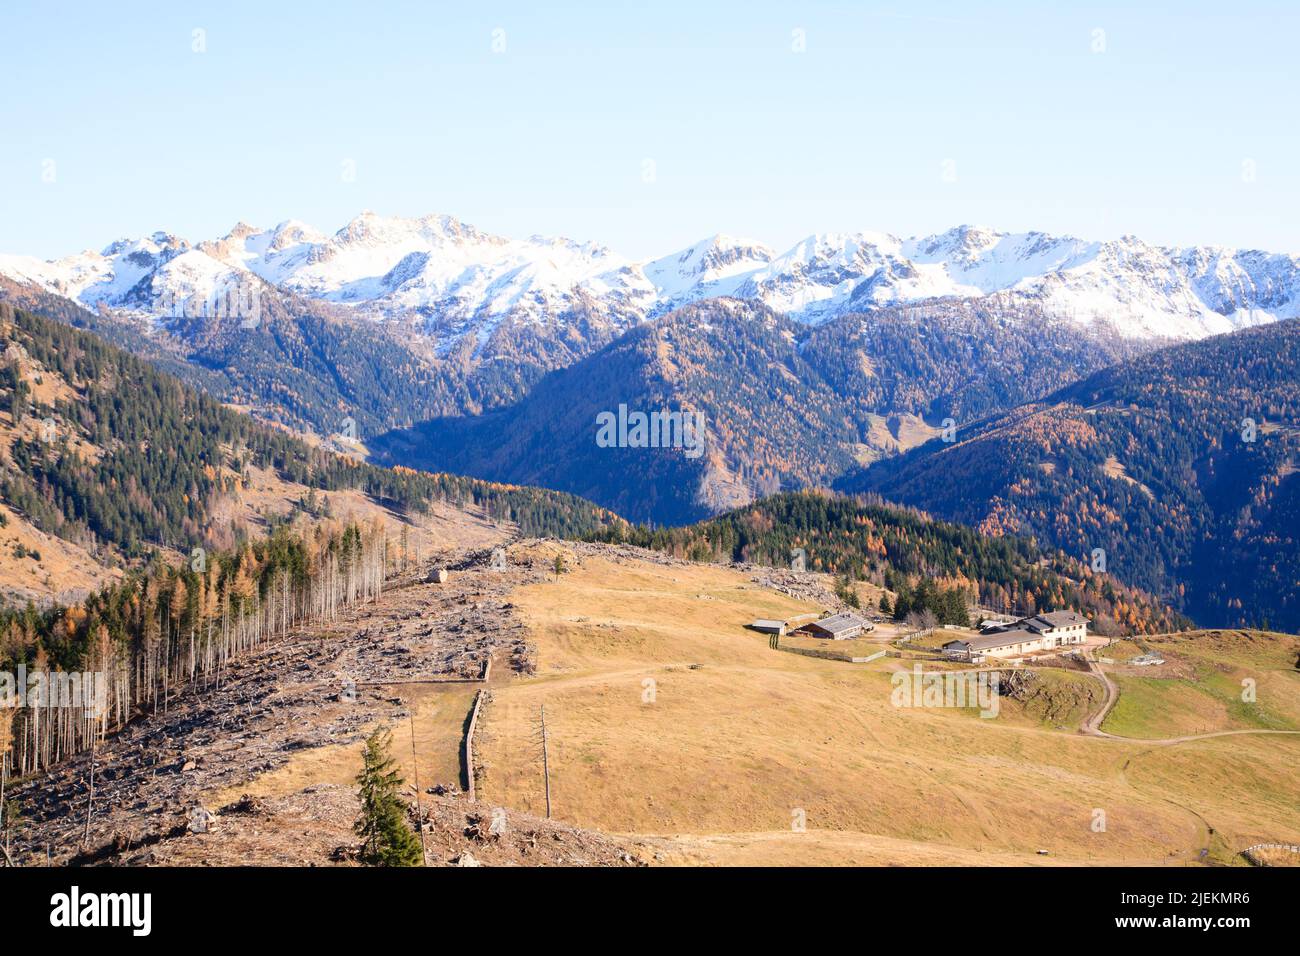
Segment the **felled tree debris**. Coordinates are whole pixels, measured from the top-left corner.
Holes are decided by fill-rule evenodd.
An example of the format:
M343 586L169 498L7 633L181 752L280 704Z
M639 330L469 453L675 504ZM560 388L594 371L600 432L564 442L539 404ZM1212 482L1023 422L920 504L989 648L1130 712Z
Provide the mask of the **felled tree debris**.
M359 746L367 729L405 714L403 682L481 680L488 659L495 659L492 681L535 670L535 648L509 594L516 588L553 579L552 559L514 558L510 548L504 570L469 560L443 584L425 584L422 571L388 587L379 601L347 608L332 621L304 626L224 665L219 679L173 690L165 706L145 713L98 745L95 755L95 802L89 837L85 833L90 754L83 754L11 784L5 794L20 806L25 827L13 834L11 852L17 865L44 865L76 862L88 865L294 865L356 862L335 852L355 842L356 788L331 782L273 797L253 783L317 748ZM482 865L552 865L582 859L601 865L630 865L619 858L629 848L601 835L533 819L521 833L523 816L508 809L504 831L492 832L492 807L477 808L454 786L433 786L423 797L426 825L438 838L429 842L429 865L442 864L468 847ZM188 814L195 806L217 811L221 829L191 834ZM603 544L569 545L575 569L586 555L617 559L621 549ZM480 814L481 835L466 836L466 813ZM458 566L444 554L441 566Z

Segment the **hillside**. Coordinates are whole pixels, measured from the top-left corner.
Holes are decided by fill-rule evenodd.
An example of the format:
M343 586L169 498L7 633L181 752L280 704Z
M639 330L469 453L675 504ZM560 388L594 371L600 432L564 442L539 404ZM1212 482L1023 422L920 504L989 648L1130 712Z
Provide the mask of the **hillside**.
M461 741L487 660L502 678L531 665L527 635L507 597L517 585L546 579L551 568L512 552L504 569L489 565L488 551L456 532L442 535L439 563L455 569L446 584L425 583L426 562L404 569L391 553L390 577L381 590L371 575L354 600L341 599L327 615L311 614L321 589L309 586L310 601L298 605L293 593L307 579L329 574L331 559L346 573L358 543L362 559L355 568L372 570L376 535L316 527L304 539L282 532L272 541L213 563L206 574L167 571L58 614L0 616L0 662L35 634L59 662L102 625L115 641L154 620L157 627L124 651L156 666L115 674L110 713L95 754L58 752L76 737L61 726L57 738L25 710L0 712L0 753L6 752L10 718L14 720L7 795L13 815L2 847L19 866L49 856L61 865L355 865L356 776L363 736L380 725L415 734L394 750L400 772L429 790L419 795L429 828L431 864L475 859L485 865L627 865L632 859L623 841L512 810L507 839L488 839L485 825L495 808L465 799ZM189 811L196 805L210 808L217 819L205 835L188 832ZM301 616L281 628L281 579L293 581L288 593ZM94 813L82 813L85 772L93 759L95 779ZM240 600L250 603L251 612L209 623ZM482 543L506 546L511 530L496 527ZM157 639L176 635L171 659L157 651ZM171 674L170 683L142 679L140 673ZM267 625L261 634L243 630L250 620ZM205 672L218 659L215 679ZM200 640L196 671L194 632ZM89 654L103 653L92 639Z
M715 299L685 307L628 332L595 354L543 377L519 403L481 415L442 418L379 436L369 443L378 460L569 491L605 505L634 520L673 523L696 520L784 488L825 486L859 463L895 453L938 433L945 418L1001 411L1137 351L1118 336L1102 337L1053 324L1041 313L992 297L847 315L811 330L753 301ZM702 453L689 457L680 448L604 447L597 442L598 415L617 412L622 405L631 413L686 410L701 415L706 430Z
M565 544L568 574L519 588L510 596L535 640L537 672L498 688L481 718L482 798L535 814L546 804L536 728L543 705L548 733L551 806L558 819L621 834L635 834L669 863L764 865L1182 865L1205 862L1242 865L1238 852L1258 842L1293 841L1300 831L1292 781L1300 768L1300 735L1250 734L1168 743L1087 736L1078 732L1079 715L1097 704L1101 684L1084 671L1030 670L1035 693L1004 696L997 717L982 720L971 708L898 706L890 698L896 677L916 662L887 658L856 665L779 652L745 626L756 617L790 618L822 609L822 600L778 594L753 570L687 563L629 548L591 550ZM1278 637L1248 635L1218 647L1237 674L1259 676L1261 690L1294 688L1298 677L1279 673L1277 660L1256 660L1249 638L1281 648ZM1171 693L1197 695L1194 681L1182 676ZM1061 705L1046 712L1039 704L1048 695Z
M1252 631L1201 630L1118 643L1106 649L1104 655L1115 662L1107 668L1118 686L1118 700L1101 725L1103 731L1133 738L1166 738L1182 735L1249 730L1300 731L1300 638L1293 635ZM1135 665L1133 659L1151 653L1163 660L1160 664Z
M694 563L624 545L527 540L507 544L505 570L493 569L484 550L455 550L447 584L424 584L422 567L395 576L376 598L340 608L332 620L295 627L229 661L220 684L174 687L168 705L152 708L98 745L94 809L86 826L88 753L10 783L21 814L10 844L15 861L121 865L353 865L357 803L352 780L364 735L378 725L393 728L409 820L417 817L413 770L418 760L430 864L462 865L466 853L485 865L873 864L878 865L1243 864L1239 852L1257 843L1300 841L1292 789L1300 762L1295 736L1254 733L1168 742L1147 733L1125 738L1080 735L1078 725L1101 697L1101 683L1084 671L1033 670L1033 693L1004 695L995 719L982 719L970 708L899 707L891 699L895 675L914 662L889 658L857 666L776 651L745 625L756 616L791 617L825 608L833 581L819 572L789 572L778 584L766 570ZM1253 633L1156 637L1159 646L1223 669L1223 680L1258 677L1264 716L1280 707L1295 720L1295 707L1272 699L1294 685L1295 637ZM462 745L468 713L478 690L486 691L473 745L476 800L469 799ZM1198 699L1197 673L1164 673L1167 700ZM548 821L538 726L545 705L552 811ZM198 805L216 814L211 833L188 832L189 812ZM499 811L507 822L499 839L483 831ZM487 683L475 683L489 657L495 661ZM356 682L354 701L339 693L347 679Z
M955 444L932 441L900 457L877 464L837 485L847 491L871 491L992 534L1023 533L1086 561L1095 548L1104 548L1110 575L1163 596L1203 625L1300 628L1300 439L1300 321L1284 322L1157 351L1099 372L1038 402L961 427Z
M944 623L964 623L966 604L1024 614L1064 608L1081 609L1093 619L1093 627L1105 633L1155 633L1185 626L1186 620L1147 594L1094 573L1067 554L1041 549L1030 540L1013 536L989 537L967 528L873 500L816 493L785 493L688 527L653 530L642 526L613 528L596 536L602 541L632 544L703 562L749 562L788 568L794 548L804 549L806 568L853 581L866 581L912 599L918 611L928 607ZM944 591L961 594L956 620L948 621Z
M511 523L530 533L584 533L618 519L601 509L562 493L497 485L453 476L384 469L327 450L251 420L95 336L0 303L0 498L6 523L0 541L56 559L59 581L10 580L15 595L51 595L105 578L93 568L122 568L164 548L178 554L194 547L227 548L266 531L289 513L316 513L334 506L363 515L381 510L406 523L431 514L443 502L477 508L484 517Z
M1099 318L1086 331L1054 320L1050 313L1016 295L1000 293L976 298L947 298L847 315L813 329L801 345L801 354L820 373L825 389L841 398L851 421L871 423L879 419L918 417L935 424L949 417L961 423L1041 397L1058 383L1080 378L1152 347L1158 339L1138 343L1124 338L1114 326Z
M356 319L338 307L260 286L255 322L246 322L238 315L206 313L148 316L105 307L93 313L67 298L0 276L0 299L82 329L150 361L156 367L232 406L244 408L260 420L326 436L337 430L342 419L351 416L361 438L438 415L472 413L514 402L546 371L567 364L610 340L612 334L597 325L586 326L580 314L570 316L572 329L551 337L544 328L504 321L481 343L463 343L436 355L433 339L400 322L382 323Z

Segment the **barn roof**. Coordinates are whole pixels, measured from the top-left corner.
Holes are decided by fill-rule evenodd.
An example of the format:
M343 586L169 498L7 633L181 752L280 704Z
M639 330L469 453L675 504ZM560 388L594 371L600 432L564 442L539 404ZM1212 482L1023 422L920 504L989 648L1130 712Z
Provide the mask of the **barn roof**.
M1035 629L1046 629L1087 623L1087 618L1072 610L1059 610L1039 614L1020 622L1026 626Z
M839 633L844 631L868 626L869 622L854 614L845 612L828 617L805 626L814 626L832 633Z

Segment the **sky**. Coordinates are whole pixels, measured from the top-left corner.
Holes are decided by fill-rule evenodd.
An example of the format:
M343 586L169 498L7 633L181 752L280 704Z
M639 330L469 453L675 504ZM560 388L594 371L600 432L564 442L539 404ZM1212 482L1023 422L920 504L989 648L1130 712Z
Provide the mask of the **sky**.
M628 257L656 257L718 232L760 240L781 250L815 232L880 231L919 236L966 223L1104 239L1131 234L1164 245L1213 244L1300 253L1300 146L1296 105L1300 3L1069 3L590 3L180 3L3 1L0 11L4 77L0 108L0 252L55 257L164 229L195 241L224 235L239 220L266 228L291 217L332 232L367 208L383 215L447 214L506 236L557 235L600 242Z

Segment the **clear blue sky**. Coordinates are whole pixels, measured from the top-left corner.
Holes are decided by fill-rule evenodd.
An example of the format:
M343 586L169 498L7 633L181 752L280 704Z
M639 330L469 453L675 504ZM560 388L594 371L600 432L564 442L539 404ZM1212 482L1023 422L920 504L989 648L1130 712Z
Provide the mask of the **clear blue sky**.
M811 232L871 229L911 235L968 223L1106 238L1132 233L1159 244L1213 243L1300 252L1300 137L1297 133L1299 3L1129 3L661 3L614 10L614 4L512 3L60 3L5 0L0 8L4 79L0 103L0 251L56 256L163 228L195 240L223 234L240 218L264 227L294 217L331 232L364 208L398 216L443 212L506 235L555 234L599 240L632 257L661 254L718 231L756 238L782 248ZM205 30L206 53L192 52L194 29ZM505 51L492 50L497 29L504 31Z

